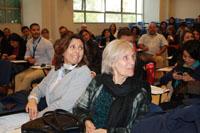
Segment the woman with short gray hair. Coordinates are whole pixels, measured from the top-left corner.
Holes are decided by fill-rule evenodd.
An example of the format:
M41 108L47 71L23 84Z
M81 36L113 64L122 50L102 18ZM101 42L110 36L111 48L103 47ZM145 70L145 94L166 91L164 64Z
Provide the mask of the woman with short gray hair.
M85 92L80 98L74 111L81 119L85 125L85 129L86 133L91 133L95 132L102 133L130 133L135 120L139 118L145 114L148 110L148 105L150 102L150 98L146 90L149 89L150 91L150 86L146 82L133 78L134 73L135 61L135 56L136 52L134 51L132 46L129 42L122 40L114 40L106 46L103 53L102 66L102 74L95 77L91 82Z

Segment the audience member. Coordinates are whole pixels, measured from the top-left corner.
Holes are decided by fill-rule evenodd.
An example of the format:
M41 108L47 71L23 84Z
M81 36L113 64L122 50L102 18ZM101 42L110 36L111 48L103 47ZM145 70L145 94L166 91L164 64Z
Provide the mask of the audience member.
M175 29L176 31L178 27L177 26L176 21L174 17L170 17L169 19L168 26L172 25Z
M160 24L159 30L158 33L162 34L166 39L167 35L167 22L166 21L162 21Z
M43 28L41 31L41 36L48 40L50 40L49 30L47 28Z
M27 26L22 26L21 30L22 36L22 37L27 44L27 42L30 38L31 40L31 35L30 30Z
M131 28L131 32L133 37L133 44L134 42L137 49L138 47L138 41L140 37L140 31L141 31L139 27L138 26L134 26Z
M87 30L87 25L86 24L82 24L81 26L81 30Z
M26 69L27 67L26 65L20 64L16 64L9 61L18 60L23 60L24 58L25 53L26 49L26 45L24 40L17 34L16 33L12 33L9 38L11 46L12 46L12 51L11 55L5 54L3 54L1 59L0 62L0 83L1 89L0 94L3 96L7 94L8 90L8 89L11 85L12 76L13 78L14 76L14 75Z
M21 59L21 61L24 57L26 49L26 45L24 41L18 34L14 33L12 33L9 37L10 44L12 47L12 51L10 55L6 54L7 53L3 54L2 55L1 59L4 60L14 60L18 59L17 60Z
M144 61L154 61L156 63L156 67L160 68L168 65L167 62L166 58L167 54L166 55L167 51L166 52L168 44L168 43L164 36L160 34L157 33L157 28L155 23L151 22L148 27L148 33L141 36L138 43L140 48L143 50L143 53L141 57Z
M6 39L9 39L9 37L11 34L11 30L10 29L6 27L5 29L4 27L3 33L4 31L4 35Z
M3 106L4 112L7 111L5 107L6 103L10 103L12 102L17 105L10 111L16 111L16 108L20 109L20 108L24 109L26 104L26 111L28 112L30 119L27 119L27 114L21 114L20 120L13 121L10 128L14 129L18 126L29 120L33 120L34 119L42 116L44 112L51 111L57 109L63 109L72 112L72 109L75 104L77 100L85 90L91 80L90 70L86 65L85 50L82 39L77 36L73 36L67 40L62 44L60 44L60 47L56 54L56 62L55 66L39 85L33 89L28 97L28 102L27 100L27 96L30 92L23 91L16 93L5 98L0 100L1 106ZM8 121L11 116L15 116L19 114L15 114L10 116L5 116L7 121L4 120L2 124L2 119L0 119L0 133L3 128L8 126Z
M10 55L12 52L12 46L10 44L9 37L11 33L9 28L4 28L3 32L3 36L1 37L3 37L1 41L1 54L6 54Z
M123 27L121 28L120 28L118 32L117 37L119 39L125 40L131 43L132 43L133 46L133 37L131 32L129 28L127 27ZM134 47L135 49L135 46Z
M61 44L67 39L73 35L74 34L70 31L64 26L60 26L59 29L60 38L55 41L54 45L54 49L55 49L60 46L58 45Z
M125 28L120 28L118 32L118 39L124 40L130 42L133 47L134 51L138 50L136 48L136 42L133 42L133 35L129 29L127 28L129 27L123 27ZM138 54L140 53L136 54L136 59L134 73L134 77L137 77L139 79L146 79L144 78L145 76L145 72L144 68L145 62L143 62L140 58L140 54Z
M111 33L109 29L104 29L101 35L101 39L100 46L101 48L105 48L107 44L109 44L112 40L116 39L115 38Z
M84 94L80 97L74 110L84 124L86 133L99 132L104 133L111 132L109 133L120 132L130 132L132 127L136 121L148 111L148 105L150 102L149 95L147 91L150 87L147 83L132 77L134 75L135 53L131 44L124 40L115 40L108 44L105 49L103 53L102 68L102 74L95 77L89 85Z
M182 48L182 45L185 45L183 44L190 40L194 40L194 36L192 32L188 31L187 31L183 32L183 33L181 37L181 43L180 44Z
M200 15L198 15L198 16L195 23L194 24L194 29L196 29L200 30Z
M174 66L176 64L178 57L180 53L180 49L179 42L176 35L175 34L175 30L174 26L170 26L172 25L168 26L167 31L167 38L168 44L169 44L167 48L168 54L169 57L173 57L170 59L169 60L169 66Z
M194 39L200 41L200 30L194 29L193 31Z
M54 51L52 43L49 41L40 36L40 28L39 24L35 23L33 23L32 25L31 23L30 29L32 36L32 37L27 43L27 48L24 59L27 60L30 65L36 65L47 64L51 64L54 55ZM39 69L36 69L30 68L20 73L15 76L15 90L16 92L21 90L30 89L31 83L34 80L45 76L43 70Z
M178 62L178 63L173 70L162 77L160 81L162 85L163 84L167 84L170 81L172 81L172 85L174 90L171 101L177 103L173 105L180 104L182 104L182 100L186 98L200 98L200 88L199 90L200 82L200 42L195 40L189 40L183 45L182 50L182 60Z
M115 23L112 23L109 27L109 29L112 35L116 38L117 38L117 33L118 35L117 31L118 33L117 28Z
M184 43L182 41L182 37L185 32L189 31L189 30L185 22L182 22L179 26L178 31L177 29L176 36L180 37L179 38L179 43Z
M79 34L80 35L81 35L84 41L84 44L86 48L86 54L89 64L89 68L97 74L99 74L101 69L101 51L99 50L97 42L92 38L90 32L87 30L81 30Z

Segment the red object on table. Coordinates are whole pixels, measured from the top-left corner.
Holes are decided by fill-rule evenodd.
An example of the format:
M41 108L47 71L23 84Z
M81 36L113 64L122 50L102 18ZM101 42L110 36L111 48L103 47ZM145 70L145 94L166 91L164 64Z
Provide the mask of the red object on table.
M147 82L151 85L155 84L154 83L155 77L155 64L153 63L148 63L147 65L146 63L146 68L147 78Z

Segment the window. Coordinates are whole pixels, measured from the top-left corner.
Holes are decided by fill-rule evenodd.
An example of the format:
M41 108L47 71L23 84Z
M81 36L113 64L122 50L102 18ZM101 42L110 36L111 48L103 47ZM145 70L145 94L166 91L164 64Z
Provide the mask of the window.
M20 4L20 0L0 0L0 23L21 23L21 17Z
M111 23L113 22L118 23L130 23L139 22L143 21L143 0L73 0L73 11L74 9L73 16L73 21L76 23Z

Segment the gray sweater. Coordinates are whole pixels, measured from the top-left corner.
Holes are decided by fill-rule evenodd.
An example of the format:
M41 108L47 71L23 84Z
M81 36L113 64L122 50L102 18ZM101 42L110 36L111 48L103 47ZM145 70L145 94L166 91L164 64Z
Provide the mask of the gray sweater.
M46 99L48 107L43 110L40 112L39 113L39 117L43 115L45 112L50 111L57 109L63 109L72 112L72 109L75 104L77 100L86 89L91 80L91 76L89 68L86 66L80 66L82 67L77 67L63 77L53 88L54 89L50 91L51 86L53 82L57 79L59 73L59 69L58 71L52 70L50 72L41 83L32 90L30 95L38 98L38 100L42 97L46 96Z

